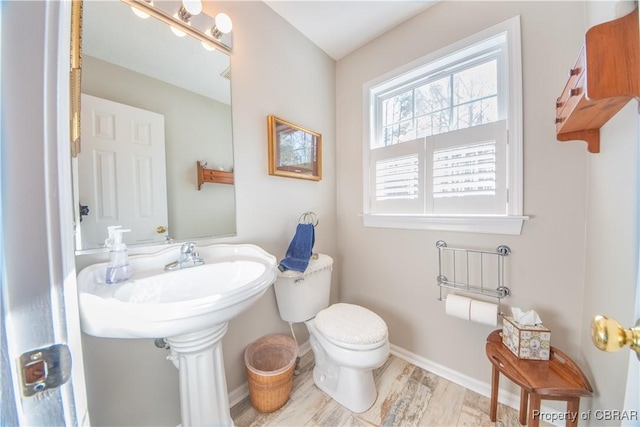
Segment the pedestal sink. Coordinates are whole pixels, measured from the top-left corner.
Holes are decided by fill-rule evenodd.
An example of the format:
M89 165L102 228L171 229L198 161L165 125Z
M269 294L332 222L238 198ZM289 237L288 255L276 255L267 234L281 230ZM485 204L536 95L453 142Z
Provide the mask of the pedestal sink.
M179 369L182 425L186 427L197 425L234 425L230 415L223 361L221 340L227 329L228 321L247 309L263 295L276 278L276 258L256 246L243 244L233 245L220 244L198 247L199 254L205 261L205 265L168 272L163 267L179 257L179 247L172 247L153 254L130 257L133 274L131 280L113 285L105 284L106 263L91 265L78 274L78 287L81 324L83 332L93 336L111 338L166 338L175 357L174 362Z

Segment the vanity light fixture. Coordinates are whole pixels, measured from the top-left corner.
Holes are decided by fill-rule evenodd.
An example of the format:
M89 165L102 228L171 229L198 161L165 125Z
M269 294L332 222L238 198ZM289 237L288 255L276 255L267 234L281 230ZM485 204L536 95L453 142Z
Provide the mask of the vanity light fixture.
M199 0L183 0L181 9L183 8L192 16L199 15L202 11L202 2Z
M215 18L215 25L209 30L206 33L214 38L219 40L224 34L231 32L232 28L232 22L230 17L225 13L218 13Z
M135 7L131 6L132 12L137 16L142 19L146 19L150 17L151 16L147 13ZM142 0L144 1L152 6L154 6L153 0Z
M214 51L217 49L214 46L209 43L205 42L201 42L203 48L208 51Z
M187 26L191 26L190 21L193 15L186 6L187 2L183 2L179 10L173 16L177 20ZM187 34L171 24L170 29L175 35L179 37L183 37ZM199 14L202 8L200 2L188 2L191 3L196 3L200 4L200 8L194 8L192 5L191 10L197 11Z
M215 22L213 27L205 31L205 34L213 39L220 40L223 35L231 32L232 28L232 21L230 17L225 13L218 13L215 18ZM216 50L213 46L207 43L202 42L203 47L207 50Z
M180 9L172 16L182 22L186 25L191 26L190 21L192 17L201 13L202 11L202 2L199 0L183 0ZM183 37L187 34L174 26L170 26L171 31L178 37Z
M163 1L157 3L159 4L154 4L153 0L120 0L138 11L136 15L141 16L146 15L153 16L168 24L173 32L177 35L181 37L188 34L200 41L209 50L213 50L217 48L222 51L227 53L231 52L231 46L230 35L223 40L221 39L224 35L231 32L232 24L230 17L224 13L220 13L216 16L214 25L208 30L202 30L191 24L191 18L195 15L202 13L202 4L201 0L183 0L179 10L175 14L163 8Z
M178 11L172 16L178 21L179 21L185 25L190 25L190 20L191 16L182 5ZM186 33L180 30L173 25L170 25L170 29L176 36L181 37L186 36Z

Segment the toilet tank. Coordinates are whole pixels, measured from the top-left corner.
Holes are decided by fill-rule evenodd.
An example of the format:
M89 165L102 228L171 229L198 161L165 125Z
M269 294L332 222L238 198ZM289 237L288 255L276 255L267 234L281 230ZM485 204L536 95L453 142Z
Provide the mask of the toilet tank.
M307 268L304 273L291 270L287 270L283 272L278 271L278 276L275 282L274 287L277 303L281 318L286 322L297 323L306 321L316 316L318 312L329 306L333 259L327 255L319 254L317 259L311 259Z

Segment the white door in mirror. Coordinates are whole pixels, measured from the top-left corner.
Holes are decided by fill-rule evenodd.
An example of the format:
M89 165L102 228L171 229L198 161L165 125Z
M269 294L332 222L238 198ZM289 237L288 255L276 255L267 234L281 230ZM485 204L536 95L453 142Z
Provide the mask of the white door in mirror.
M81 134L82 150L78 158L78 192L80 204L89 206L89 213L84 217L80 228L82 247L102 247L109 226L119 225L132 230L125 238L127 244L165 242L165 234L158 234L158 225L166 225L168 221L165 156L164 115L88 95L82 93L81 104L81 120L83 124Z

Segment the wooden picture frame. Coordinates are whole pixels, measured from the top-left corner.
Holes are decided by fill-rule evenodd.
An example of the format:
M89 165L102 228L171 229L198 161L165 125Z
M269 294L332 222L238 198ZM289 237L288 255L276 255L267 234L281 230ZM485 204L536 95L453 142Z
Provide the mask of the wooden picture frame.
M322 177L322 137L320 133L315 132L274 116L270 115L268 119L268 151L269 175L320 181Z

